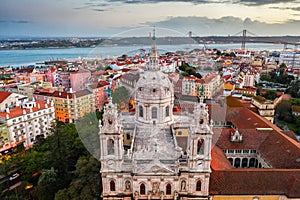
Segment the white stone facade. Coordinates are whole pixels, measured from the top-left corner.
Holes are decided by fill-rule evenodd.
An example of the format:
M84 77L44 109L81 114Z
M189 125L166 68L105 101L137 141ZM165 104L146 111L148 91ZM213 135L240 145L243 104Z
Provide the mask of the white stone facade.
M135 101L135 113L134 117L119 113L116 106L110 101L104 108L103 122L100 121L100 152L101 172L103 188L102 199L208 199L210 169L212 132L209 123L208 109L202 98L195 106L194 113L186 116L175 116L173 113L174 95L173 86L167 75L159 71L157 64L157 55L156 46L154 45L151 52L150 63L147 71L141 74L136 86ZM130 128L133 130L131 144L129 149L125 149L123 143L124 139L123 132ZM188 133L185 137L186 141L184 145L178 143L179 141L176 136L176 130L188 127Z

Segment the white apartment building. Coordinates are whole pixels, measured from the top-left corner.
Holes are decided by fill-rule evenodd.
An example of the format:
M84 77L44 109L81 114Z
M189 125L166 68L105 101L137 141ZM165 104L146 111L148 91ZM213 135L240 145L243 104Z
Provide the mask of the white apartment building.
M294 68L300 68L300 52L298 51L282 51L284 52L280 52L279 60L279 64L283 64L282 63L286 64L286 66Z
M49 103L45 103L32 101L21 103L23 104L18 106L12 109L7 108L5 112L0 112L0 122L6 123L8 129L9 135L9 142L5 146L13 147L22 142L24 142L24 147L31 147L34 143L37 136L47 137L49 133L49 129L52 124L53 120L55 119L54 106L53 102Z

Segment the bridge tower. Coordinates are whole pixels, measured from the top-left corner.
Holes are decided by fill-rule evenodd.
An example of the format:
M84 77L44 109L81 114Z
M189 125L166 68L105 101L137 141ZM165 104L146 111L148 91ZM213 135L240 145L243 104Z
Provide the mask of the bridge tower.
M246 32L247 32L245 28L242 33L243 33L242 38L242 42L241 49L244 50L245 50L246 38Z

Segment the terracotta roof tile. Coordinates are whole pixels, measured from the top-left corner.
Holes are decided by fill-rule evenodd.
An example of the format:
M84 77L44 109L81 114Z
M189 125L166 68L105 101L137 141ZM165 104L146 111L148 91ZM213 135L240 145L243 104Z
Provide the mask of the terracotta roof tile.
M0 103L1 103L13 93L10 92L0 91Z
M18 117L23 115L23 110L27 111L26 112L26 113L30 113L30 109L24 109L19 106L15 107L15 108L10 110L9 113L5 112L0 112L0 117L5 118L7 117L7 113L9 117L9 118L13 118ZM43 110L45 107L45 103L40 102L36 102L36 107L34 107L33 106L32 111L35 112L39 110ZM40 108L38 108L38 103L40 106ZM48 107L50 107L50 104L48 104Z
M234 168L232 166L221 149L219 147L215 146L214 146L211 151L212 160L211 161L211 166L212 170L223 170L230 169Z
M233 169L235 170L213 171L210 177L209 192L210 194L229 195L285 195L290 198L295 198L300 197L300 192L299 188L300 184L300 170L285 170L263 169Z

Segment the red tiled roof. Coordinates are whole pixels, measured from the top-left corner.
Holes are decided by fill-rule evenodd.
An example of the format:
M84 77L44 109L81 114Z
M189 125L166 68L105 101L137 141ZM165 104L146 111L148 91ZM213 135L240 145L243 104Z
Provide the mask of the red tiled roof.
M23 68L18 70L17 73L32 73L34 69L35 68L31 67L29 68Z
M243 140L242 142L231 142L230 140L231 128L214 129L213 141L220 149L255 149L262 155L273 168L300 168L300 143L291 138L283 133L282 130L270 122L266 119L251 111L242 105L239 107L226 107L226 103L223 107L219 106L209 107L213 121L231 122L236 129L242 134ZM212 109L220 109L224 109L220 111ZM223 114L223 119L219 116ZM261 128L269 128L267 129L259 129ZM231 99L233 102L235 99Z
M0 103L1 103L13 93L10 92L0 91Z
M46 93L42 94L36 93L35 94L47 96L50 96L60 98L74 98L75 96L78 97L84 96L90 94L91 94L93 93L86 89L82 90L80 90L73 93L66 92L56 91L52 93Z
M13 118L18 117L23 115L23 110L27 111L26 112L26 113L30 113L30 109L24 109L19 106L15 107L15 108L10 110L9 113L5 112L0 112L0 117L5 118L6 118L6 117L8 113L9 118ZM35 112L39 110L41 110L45 108L45 103L41 102L36 102L36 107L34 107L33 106L32 111ZM40 108L38 108L38 103L40 106ZM48 104L48 107L50 107L50 104Z
M211 166L212 170L223 170L230 169L234 168L232 166L221 149L219 147L215 146L211 149L211 157L212 155Z
M262 169L233 169L235 170L213 171L210 176L209 193L212 195L285 195L290 198L300 198L300 169L288 170Z
M103 87L107 85L108 85L110 84L106 81L100 81L99 83L98 81L98 86Z

